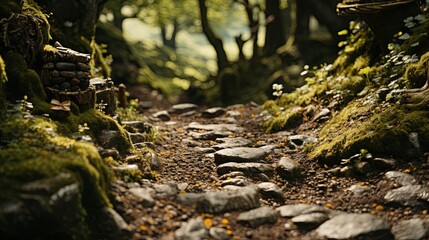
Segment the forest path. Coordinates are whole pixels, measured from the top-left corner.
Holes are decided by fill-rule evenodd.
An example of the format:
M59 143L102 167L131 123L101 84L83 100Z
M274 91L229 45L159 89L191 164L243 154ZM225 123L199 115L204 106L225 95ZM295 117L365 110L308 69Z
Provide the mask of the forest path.
M163 170L158 179L127 183L119 181L114 183L115 207L129 225L133 239L347 239L359 237L366 239L427 239L429 229L427 196L428 187L419 183L425 181L418 177L426 172L429 168L426 162L409 175L395 160L377 159L378 168L375 172L366 166L339 166L335 167L319 166L316 161L307 159L303 149L303 142L315 141L321 124L313 124L295 131L267 134L260 127L262 120L260 107L253 104L237 105L225 108L202 109L195 105L181 103L166 111L152 112L162 138L154 147L158 157L162 160Z

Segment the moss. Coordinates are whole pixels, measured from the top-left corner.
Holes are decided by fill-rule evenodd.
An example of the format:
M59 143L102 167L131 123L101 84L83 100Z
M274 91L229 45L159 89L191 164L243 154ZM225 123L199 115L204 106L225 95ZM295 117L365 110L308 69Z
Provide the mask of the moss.
M405 74L405 78L407 81L409 89L410 88L419 88L423 86L426 82L428 75L427 69L428 65L429 57L429 52L428 52L423 55L422 55L420 59L417 63L409 64L406 69Z
M6 71L8 78L5 88L7 99L12 101L17 100L21 100L26 95L33 104L38 102L45 101L47 97L40 79L39 75L33 70L28 68L26 63L24 59L20 54L10 51L4 55L4 59L6 66Z
M131 141L128 135L124 129L119 125L117 121L110 117L96 110L91 109L84 112L78 115L72 114L63 121L57 123L59 132L63 134L70 135L78 132L78 126L85 123L88 125L91 137L96 141L97 141L103 130L111 130L118 131L119 135L112 140L112 141L116 143L117 150L123 153L129 152L132 147Z
M299 126L303 121L304 116L302 108L298 107L296 107L280 112L276 112L274 116L272 116L270 120L269 120L264 123L264 127L265 127L267 132L277 132L279 131L291 129Z
M53 206L43 205L44 193L25 190L21 187L31 182L49 179L54 179L49 183L59 186L53 188L54 192L50 191L46 194L53 194L60 188L72 183L78 183L81 197L81 201L77 202L76 211L66 216L71 218L62 222L61 216L57 216L55 212L48 218L41 216L31 215L43 210L33 210L37 212L30 212L30 219L34 219L36 225L43 229L33 229L34 226L19 225L14 227L15 222L5 222L4 215L0 217L0 230L3 236L12 236L21 235L36 238L43 236L48 238L50 234L59 234L67 239L89 239L92 222L88 218L88 213L103 207L111 207L107 195L110 176L110 172L99 155L95 147L87 143L76 142L75 140L59 136L56 132L56 124L46 119L34 117L26 119L19 117L5 121L0 124L0 186L3 190L0 201L5 202L22 202L27 203L23 191L27 194L40 195L38 203L46 207L48 212L54 210L48 210ZM61 176L61 173L71 177L58 181L57 176ZM46 221L36 221L42 217ZM16 228L5 228L5 226L11 226ZM18 228L20 232L12 232ZM74 220L76 222L66 222Z
M347 158L357 153L362 149L366 149L374 155L384 155L403 158L417 156L421 154L420 150L415 148L409 140L409 134L413 132L417 133L419 137L420 149L429 149L429 112L423 111L406 112L397 106L392 106L374 113L373 109L362 101L358 100L346 107L327 124L325 125L320 133L320 144L308 155L312 158L316 159L325 164L338 164L342 158Z

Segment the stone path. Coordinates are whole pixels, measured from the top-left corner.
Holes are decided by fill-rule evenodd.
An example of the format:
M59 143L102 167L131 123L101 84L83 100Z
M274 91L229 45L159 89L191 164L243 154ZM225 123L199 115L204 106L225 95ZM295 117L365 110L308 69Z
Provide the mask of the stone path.
M429 219L428 214L429 188L426 179L417 179L399 167L394 159L372 158L365 162L371 165L370 171L361 166L339 166L331 168L320 166L306 158L304 153L298 150L304 142L317 142L316 136L300 132L300 135L289 132L266 134L259 129L258 107L249 105L238 105L227 108L212 108L204 111L194 104L183 104L151 114L151 119L158 128L164 139L153 146L157 154L153 156L153 166L164 169L157 180L145 180L141 182L128 182L118 181L113 184L115 195L115 207L128 224L131 239L381 239L429 239ZM117 167L116 171L130 171L138 166L130 165ZM134 137L136 146L150 143L139 143L138 138ZM427 172L428 163L419 167ZM127 123L136 126L139 122Z

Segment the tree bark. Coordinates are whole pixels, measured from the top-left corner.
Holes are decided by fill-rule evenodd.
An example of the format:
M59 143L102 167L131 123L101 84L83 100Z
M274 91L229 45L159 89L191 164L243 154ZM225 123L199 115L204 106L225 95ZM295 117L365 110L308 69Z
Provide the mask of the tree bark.
M167 25L161 24L160 29L161 27L161 34L163 45L169 47L174 50L176 49L176 41L177 33L180 31L179 26L177 19L174 19L173 22L173 29L170 37L166 36L168 35L166 27L166 26Z
M218 73L228 66L228 61L226 53L223 47L223 43L221 39L217 36L211 28L208 21L207 12L207 8L205 0L198 0L199 2L199 8L200 12L203 31L207 38L209 42L213 47L216 53L217 57L217 59Z
M263 52L265 56L270 56L274 54L278 48L284 45L286 41L286 37L284 32L283 23L281 17L280 4L280 0L266 0L266 8L265 12L267 24L266 27L265 42Z

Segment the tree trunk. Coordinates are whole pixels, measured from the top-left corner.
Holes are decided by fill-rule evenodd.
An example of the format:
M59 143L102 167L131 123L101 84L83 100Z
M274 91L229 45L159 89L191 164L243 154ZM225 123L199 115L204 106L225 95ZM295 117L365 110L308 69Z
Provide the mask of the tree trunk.
M161 24L161 34L163 45L168 47L174 50L176 50L176 41L177 33L180 31L179 26L177 19L174 19L173 22L173 29L170 37L168 37L168 35L166 27L164 24Z
M264 47L263 52L265 56L270 56L274 54L278 48L284 45L286 41L286 37L284 33L283 23L281 17L280 4L280 0L266 0L266 8L265 12L267 24L266 26L265 43Z
M308 39L309 35L309 21L311 13L311 8L312 0L297 0L296 3L296 20L295 39L297 43L302 42Z
M250 38L253 42L253 48L252 59L259 57L259 48L258 44L259 24L259 17L254 18L253 10L256 6L252 6L249 2L249 0L244 0L243 3L245 7L247 16L249 23L249 27L251 35Z
M199 2L199 8L200 12L203 31L211 45L212 45L217 55L217 57L218 73L222 71L224 68L228 66L228 61L226 53L223 47L223 43L221 39L214 33L209 24L207 14L207 7L205 1L206 0L198 0Z

